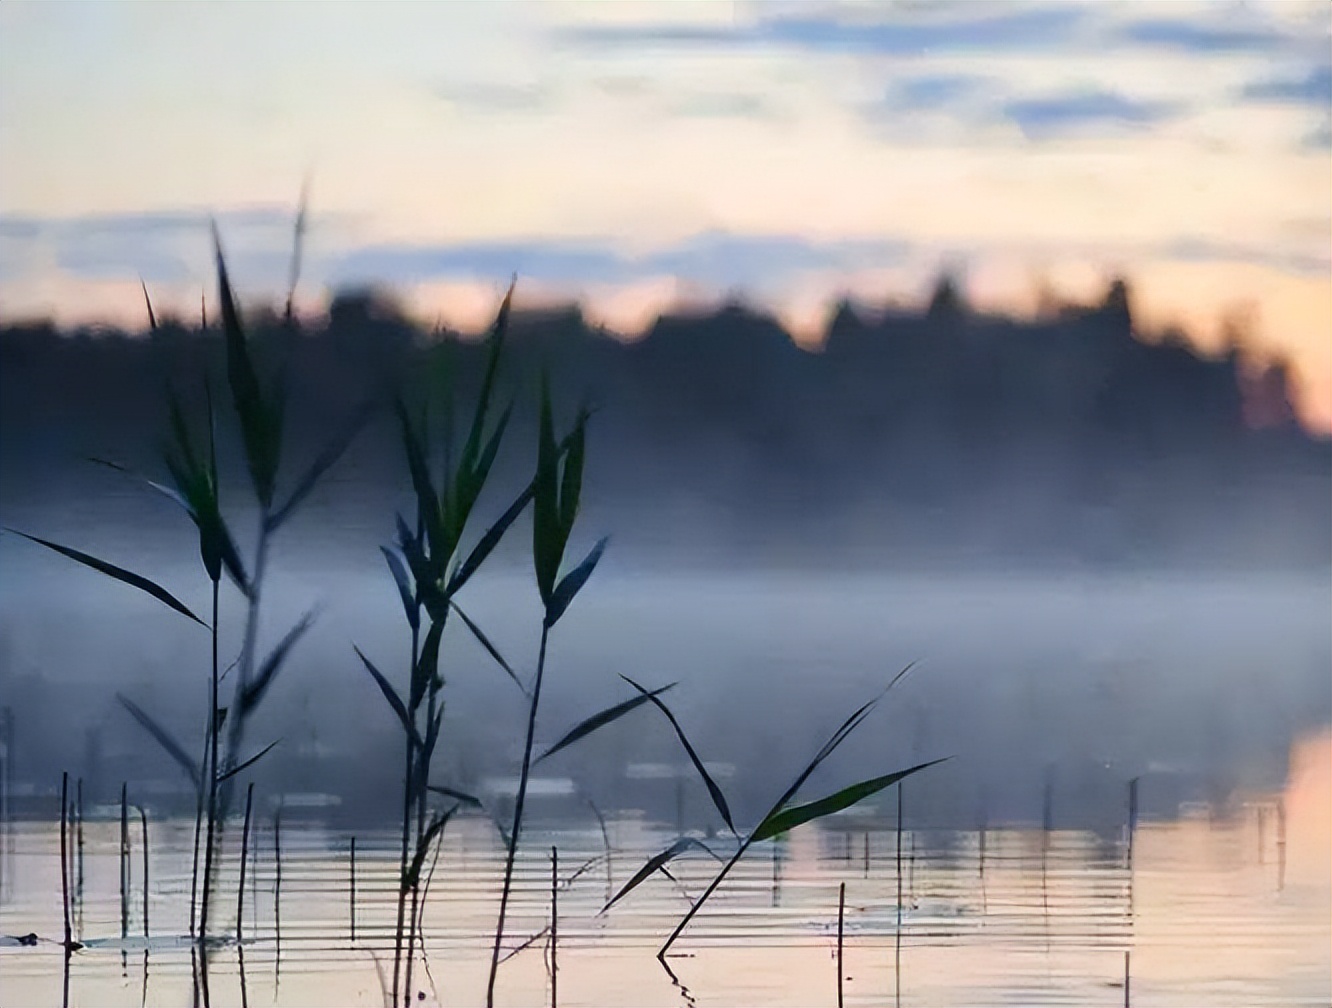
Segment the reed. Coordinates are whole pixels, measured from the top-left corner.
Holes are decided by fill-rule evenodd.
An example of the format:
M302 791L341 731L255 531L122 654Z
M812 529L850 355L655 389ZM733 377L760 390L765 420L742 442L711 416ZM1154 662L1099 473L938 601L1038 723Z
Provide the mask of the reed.
M214 226L213 241L228 384L252 490L260 516L253 559L248 570L222 512L211 391L205 374L206 438L196 439L176 393L169 394L169 434L162 460L170 484L143 477L114 461L92 460L129 476L178 505L197 528L199 554L211 587L211 621L207 624L166 588L148 578L84 552L22 532L16 534L149 595L210 632L209 689L201 758L196 761L167 729L127 698L120 697L123 706L188 777L196 795L195 859L192 867L190 933L200 945L201 993L205 1006L210 1004L207 963L211 896L234 779L270 751L274 743L249 756L241 755L246 726L269 690L293 647L311 626L313 613L305 615L261 661L258 649L262 591L272 537L288 522L346 450L369 414L363 407L295 477L283 498L277 494L283 432L285 391L280 381L261 381L229 279L220 237ZM233 695L225 706L220 695L221 672L219 650L220 584L224 571L245 601L244 631ZM299 271L306 206L304 195L297 216L285 323L295 325L292 307ZM157 320L146 286L142 285L150 330L157 331ZM225 726L227 734L225 750L220 739ZM200 873L198 850L201 845L203 865Z
M139 815L141 828L142 850L141 862L142 868L143 933L146 941L150 936L150 914L149 910L150 890L150 869L148 816L145 808L140 805L134 805Z
M392 991L394 1005L409 1002L421 904L420 877L425 854L453 811L431 812L427 806L430 793L440 793L479 806L475 798L431 784L430 773L444 712L440 648L445 629L454 614L509 678L523 688L515 672L481 629L459 606L456 596L481 567L532 498L532 487L525 488L468 550L462 546L475 505L485 487L512 414L512 403L494 420L497 375L512 301L512 286L500 306L489 335L487 360L470 427L460 448L453 443L454 388L446 346L438 349L436 380L426 390L420 407L413 407L400 395L395 404L405 458L415 498L415 530L400 516L396 517L397 539L392 547L380 547L399 594L410 637L406 698L358 647L355 651L368 674L372 677L402 730L404 762ZM442 480L435 476L431 432L443 458ZM430 424L432 403L438 413L438 431Z
M553 844L551 852L550 899L551 904L550 945L551 1008L557 1008L558 1002L558 931L559 913L558 909L559 869L558 849Z
M243 911L245 890L246 870L248 860L254 785L251 781L247 787L245 809L242 833L242 840L237 891L237 917L235 937L238 948L243 944Z
M349 860L349 911L350 941L355 944L356 938L356 837L352 835L350 839Z

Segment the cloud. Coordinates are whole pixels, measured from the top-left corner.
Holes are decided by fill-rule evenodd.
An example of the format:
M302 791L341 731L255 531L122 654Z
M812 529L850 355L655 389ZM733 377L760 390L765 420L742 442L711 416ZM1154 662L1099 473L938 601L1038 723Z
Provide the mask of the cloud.
M88 280L141 277L148 282L177 283L206 274L211 254L210 223L215 220L238 273L246 278L269 275L274 269L284 271L292 237L294 211L289 207L251 206L213 213L192 208L126 213L87 214L49 217L14 214L0 215L0 280L13 280L49 263L70 276Z
M1232 24L1175 18L1156 18L1129 22L1121 27L1117 34L1120 40L1140 46L1158 48L1197 54L1236 53L1269 53L1288 47L1292 36L1270 25L1254 24Z
M1086 22L1090 9L1078 4L991 4L937 5L928 17L909 7L873 8L868 17L863 10L843 7L805 7L795 15L786 4L758 7L759 16L729 24L676 24L600 25L558 30L560 42L598 49L719 48L723 49L780 48L823 53L850 53L905 56L950 51L1016 51L1051 50L1072 39Z
M739 92L703 92L682 97L673 103L669 109L670 114L684 118L709 119L738 119L772 121L786 119L786 114L779 105L766 96Z
M739 235L710 231L663 249L638 255L621 252L611 240L591 241L534 240L523 242L473 242L438 245L387 245L355 250L328 262L328 280L335 284L375 279L401 283L417 283L443 279L503 277L515 272L524 279L555 285L622 284L665 276L713 287L769 288L792 276L814 270L846 270L896 263L910 251L907 243L890 240L858 240L820 241L792 235Z
M1019 99L1004 103L1001 107L1002 115L1017 125L1030 139L1046 139L1083 131L1088 128L1123 127L1146 127L1170 118L1181 112L1179 106L1174 103L1133 99L1108 90L1084 90L1061 95Z
M1254 81L1244 87L1240 96L1250 101L1279 104L1306 105L1325 110L1332 106L1332 64L1325 64L1311 68L1306 74L1294 76L1289 75L1269 77Z
M884 104L893 109L930 112L952 109L984 93L987 87L996 84L992 79L971 73L936 73L911 76L894 81L889 87Z

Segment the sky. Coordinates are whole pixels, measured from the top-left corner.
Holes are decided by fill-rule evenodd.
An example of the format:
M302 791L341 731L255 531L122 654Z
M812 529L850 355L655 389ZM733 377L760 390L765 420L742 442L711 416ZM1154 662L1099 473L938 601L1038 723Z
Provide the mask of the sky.
M388 283L416 314L466 327L481 323L513 273L529 304L579 298L592 319L629 334L644 329L663 308L738 296L777 312L800 341L812 341L836 298L919 300L944 266L960 272L975 303L1029 311L1043 288L1091 299L1114 273L1127 275L1149 325L1184 324L1207 351L1236 318L1255 353L1280 353L1295 364L1301 412L1317 427L1332 431L1332 6L1322 2L835 2L699 0L501 3L5 3L0 5L0 319L49 314L64 322L141 320L141 277L161 307L192 313L211 282L207 221L217 219L240 286L255 298L275 298L284 287L295 204L308 181L311 211L302 299L316 308L338 284Z

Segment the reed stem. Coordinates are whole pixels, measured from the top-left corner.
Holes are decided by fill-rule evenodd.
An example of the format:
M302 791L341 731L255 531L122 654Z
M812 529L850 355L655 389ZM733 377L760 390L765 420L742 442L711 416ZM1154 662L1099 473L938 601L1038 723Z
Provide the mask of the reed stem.
M69 1004L70 958L72 950L72 937L69 882L68 845L67 837L68 823L68 772L62 772L60 827L60 849L64 940L63 1005L67 1008Z
M239 880L237 890L237 908L236 941L238 948L243 944L243 909L246 873L252 809L253 789L254 785L251 781L247 787L245 813L243 825Z
M521 831L534 739L536 721L543 678L549 633L549 626L543 623L538 663L531 699L518 790L515 801L514 817L509 839L496 930L492 950L492 955L487 987L486 1006L490 1008L494 1007L494 991L516 853Z
M843 1008L844 1002L844 925L846 885L843 881L839 887L838 921L836 961L837 969L837 1002L838 1008Z

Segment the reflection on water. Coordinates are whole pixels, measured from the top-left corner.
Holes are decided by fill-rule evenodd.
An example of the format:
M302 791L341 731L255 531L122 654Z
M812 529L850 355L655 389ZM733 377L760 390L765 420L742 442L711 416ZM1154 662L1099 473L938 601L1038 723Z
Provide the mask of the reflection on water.
M706 856L674 863L672 880L658 874L604 916L597 911L644 859L674 838L665 828L628 816L608 823L613 855L607 860L599 827L531 830L518 868L509 944L516 951L500 972L502 1003L549 1004L550 846L559 849L558 1003L565 1005L835 1005L838 887L846 884L844 988L847 1005L943 1005L1326 1005L1332 997L1331 734L1297 745L1283 793L1250 798L1224 818L1193 808L1173 822L1141 822L1134 839L1131 867L1125 837L1021 827L969 832L911 830L909 799L901 842L893 821L803 829L747 858L678 944L667 973L654 958L655 950L716 867ZM257 833L257 856L243 902L245 945L215 955L214 1003L239 1004L241 972L253 1005L380 1005L392 954L394 839L390 833L357 836L355 898L351 898L350 838L309 826L285 828L281 838L280 926L274 897L279 870L270 825ZM87 947L72 958L71 1004L96 1005L189 1004L191 976L187 928L190 823L167 823L154 827L148 937L144 938L141 870L132 858L128 936L122 939L118 822L88 822L78 935ZM446 839L429 888L422 1003L480 1004L503 856L493 830L484 819L464 819ZM12 824L7 890L0 908L0 933L57 938L61 931L58 832L51 824ZM18 945L0 946L0 1003L7 1006L59 1004L63 955L58 944ZM237 913L235 857L216 904L230 929Z

